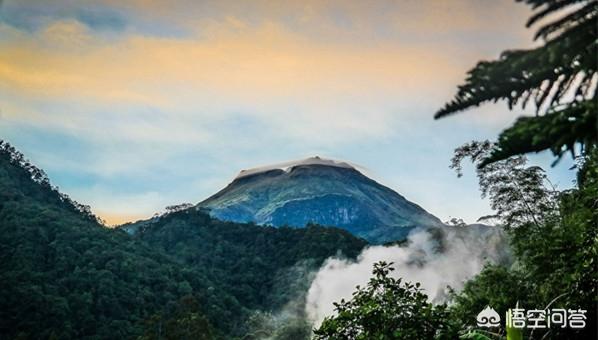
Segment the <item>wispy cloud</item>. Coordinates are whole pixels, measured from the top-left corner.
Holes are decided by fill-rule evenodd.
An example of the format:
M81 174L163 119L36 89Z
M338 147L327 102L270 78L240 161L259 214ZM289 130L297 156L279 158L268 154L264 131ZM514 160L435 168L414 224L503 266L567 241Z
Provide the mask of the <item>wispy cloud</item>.
M501 115L507 110L493 108L501 113L454 119L447 129L432 131L431 114L450 96L468 68L480 58L491 58L504 48L527 43L529 34L522 27L528 13L525 7L506 0L489 2L464 1L326 1L280 2L265 0L248 1L103 1L95 2L59 0L51 6L35 1L5 1L0 9L0 132L41 163L66 190L75 191L84 200L91 196L83 194L87 189L102 187L92 200L95 206L109 215L116 197L108 194L117 179L137 179L145 185L118 184L129 188L128 197L156 191L155 205L129 205L134 215L150 214L162 203L180 195L182 202L203 199L242 168L320 153L349 159L373 168L385 166L385 179L410 173L388 159L401 152L401 159L418 158L416 152L430 152L426 165L430 168L443 166L453 146L447 142L494 132L514 117ZM169 178L162 183L155 173ZM75 181L75 172L86 177ZM447 182L436 175L432 181Z

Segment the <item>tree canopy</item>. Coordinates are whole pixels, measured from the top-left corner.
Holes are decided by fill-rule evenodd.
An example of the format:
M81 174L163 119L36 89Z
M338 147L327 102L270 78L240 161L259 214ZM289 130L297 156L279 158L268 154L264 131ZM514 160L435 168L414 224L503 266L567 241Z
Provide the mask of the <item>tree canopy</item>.
M420 284L405 282L400 278L395 278L389 275L394 269L391 263L382 262L374 264L373 275L366 287L357 287L350 301L342 300L335 304L336 315L326 318L320 327L314 331L315 340L321 339L352 340L387 339L455 339L458 330L451 322L445 305L434 305L428 301L428 296L421 291Z

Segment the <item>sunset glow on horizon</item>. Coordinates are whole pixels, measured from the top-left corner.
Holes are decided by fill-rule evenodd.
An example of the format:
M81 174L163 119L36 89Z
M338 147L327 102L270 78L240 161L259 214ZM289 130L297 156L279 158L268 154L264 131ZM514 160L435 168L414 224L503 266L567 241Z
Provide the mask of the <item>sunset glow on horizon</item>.
M53 183L82 203L87 204L111 225L148 217L165 206L185 202L197 203L224 187L241 169L317 155L358 163L372 170L373 177L444 220L457 216L471 222L490 211L487 203L480 199L474 175L459 180L448 167L452 149L472 139L492 139L523 111L510 112L504 103L489 105L448 120L433 121L433 113L451 97L469 69L479 60L492 59L508 47L531 47L533 31L525 28L529 7L509 1L246 1L81 1L59 0L50 5L36 1L0 1L0 138L9 141L49 175ZM562 187L569 186L572 176L566 161L549 172ZM532 159L549 168L548 158L541 155Z

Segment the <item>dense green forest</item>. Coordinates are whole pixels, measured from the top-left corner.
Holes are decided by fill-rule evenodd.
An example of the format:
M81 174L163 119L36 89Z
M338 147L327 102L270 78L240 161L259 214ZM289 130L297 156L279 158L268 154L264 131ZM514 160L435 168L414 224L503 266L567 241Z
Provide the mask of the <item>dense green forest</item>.
M220 300L212 301L207 292L211 282L200 273L180 269L163 254L136 242L123 232L111 230L100 225L95 218L52 187L44 173L30 164L9 144L2 142L0 150L0 270L0 337L5 338L125 338L141 333L144 319L159 311L175 308L178 300L189 293L203 305L215 305L213 320L227 317L226 309L231 308ZM206 322L204 331L210 332L210 325Z
M46 338L65 339L84 338L103 339L124 338L165 339L228 338L251 332L251 322L280 308L300 295L309 285L308 269L317 268L325 258L340 253L354 258L367 243L339 229L314 226L305 229L265 228L248 224L225 223L212 219L202 211L190 210L163 215L133 237L122 230L104 227L86 206L78 204L52 186L44 172L31 164L13 147L2 141L0 148L0 338Z
M273 227L220 221L212 218L204 211L194 207L167 214L144 223L135 234L135 238L168 254L184 267L205 271L206 275L219 284L218 291L214 290L215 299L220 292L230 294L246 310L251 312L247 323L243 323L242 327L233 330L232 334L245 334L244 339L262 339L268 335L278 338L299 339L290 335L299 332L302 338L308 338L312 328L305 318L304 305L305 295L312 281L312 276L328 257L337 255L354 259L368 243L364 240L356 237L344 230L311 225L305 228ZM276 313L284 308L287 315L281 324L271 313ZM237 314L230 317L242 320ZM234 311L241 315L245 310Z
M310 282L305 275L318 268L326 258L337 253L354 259L367 243L343 230L312 225L305 228L273 227L265 227L252 224L242 224L220 221L212 218L203 211L193 208L169 214L146 226L134 235L154 248L161 249L186 267L206 270L209 276L223 285L223 289L234 296L242 305L251 309L276 310L295 297L295 292L307 290ZM301 289L288 289L290 285L300 285ZM289 270L294 267L296 276L290 275ZM301 273L297 272L299 264L301 268Z

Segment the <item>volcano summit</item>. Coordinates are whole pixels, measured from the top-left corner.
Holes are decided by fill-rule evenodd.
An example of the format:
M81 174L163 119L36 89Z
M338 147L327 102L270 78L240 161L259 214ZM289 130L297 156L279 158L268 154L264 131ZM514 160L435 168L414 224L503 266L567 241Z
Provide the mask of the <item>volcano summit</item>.
M417 227L439 227L443 225L441 221L416 204L409 201L393 190L365 176L351 163L321 158L317 156L301 160L244 170L225 188L197 205L197 207L208 209L213 217L223 220L239 222L253 222L266 225L303 227L310 223L342 228L373 243L382 243L405 238L409 231Z

